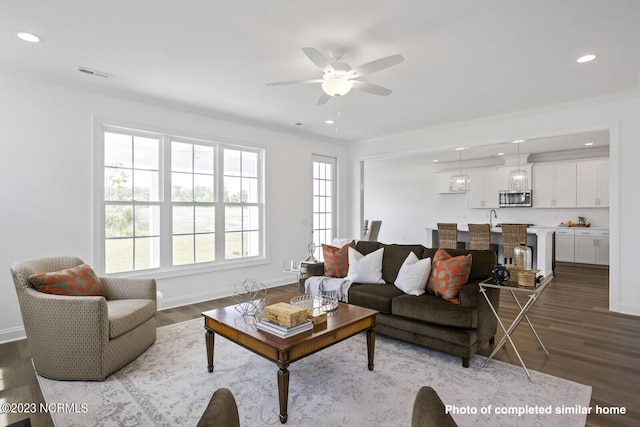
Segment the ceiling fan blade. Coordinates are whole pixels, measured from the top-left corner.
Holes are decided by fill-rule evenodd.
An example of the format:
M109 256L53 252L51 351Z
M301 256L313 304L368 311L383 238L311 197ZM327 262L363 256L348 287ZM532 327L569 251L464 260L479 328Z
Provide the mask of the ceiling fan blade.
M366 82L354 80L350 80L353 82L353 89L354 89L369 93L382 96L387 96L393 92L389 89L385 88L381 86Z
M331 96L324 92L323 91L317 101L317 105L322 105L327 103L331 98Z
M275 82L265 84L268 86L292 85L295 84L304 84L317 83L321 83L324 81L321 79L312 79L308 80L299 80L289 81Z
M329 60L316 49L311 47L305 47L301 49L311 61L319 68L323 71L323 73L333 72L334 69Z
M349 72L349 76L358 77L373 73L393 66L398 64L404 61L404 56L397 54L393 55L369 62L353 69Z

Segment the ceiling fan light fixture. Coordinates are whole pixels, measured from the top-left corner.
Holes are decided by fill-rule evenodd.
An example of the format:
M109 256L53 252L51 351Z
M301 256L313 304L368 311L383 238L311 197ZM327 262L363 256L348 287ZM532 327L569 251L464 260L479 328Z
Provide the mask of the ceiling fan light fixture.
M332 75L326 75L322 83L321 87L325 93L331 96L342 96L347 94L351 90L353 83L345 77Z

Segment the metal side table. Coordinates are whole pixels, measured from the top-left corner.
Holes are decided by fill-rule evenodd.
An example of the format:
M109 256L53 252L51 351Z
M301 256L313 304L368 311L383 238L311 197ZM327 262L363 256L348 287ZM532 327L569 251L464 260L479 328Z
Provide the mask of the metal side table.
M508 340L516 354L529 380L532 381L531 376L517 349L511 337L511 335L523 319L526 320L529 326L539 343L546 356L550 356L527 315L528 311L532 308L538 298L544 291L551 281L553 277L546 277L535 287L528 287L520 286L514 283L508 283L501 285L496 284L492 279L488 279L480 283L480 292L483 294L498 322L505 334L495 347L483 365L484 368L489 362L504 345ZM520 311L507 330L486 293L486 288L494 288L509 291L520 309ZM515 293L528 294L529 298L523 307Z

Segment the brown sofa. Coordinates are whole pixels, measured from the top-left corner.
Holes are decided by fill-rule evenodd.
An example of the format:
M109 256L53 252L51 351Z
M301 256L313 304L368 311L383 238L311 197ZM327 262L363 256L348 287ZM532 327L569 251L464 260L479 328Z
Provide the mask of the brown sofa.
M493 343L497 325L497 321L485 299L479 292L479 282L490 277L491 270L497 263L497 254L490 250L446 249L453 256L472 254L472 265L468 283L461 288L458 305L445 301L441 297L427 293L420 296L408 295L396 287L394 283L402 264L411 251L421 258L433 257L438 249L414 245L384 244L379 242L359 241L356 245L356 250L364 255L383 247L382 275L386 284L353 283L349 289L348 298L349 303L377 310L376 332L419 345L450 353L461 357L463 366L468 367L472 356L488 342ZM324 263L315 263L307 265L307 276L322 276L324 272ZM497 311L499 305L499 289L488 289L487 294ZM300 279L299 288L304 293L304 279Z

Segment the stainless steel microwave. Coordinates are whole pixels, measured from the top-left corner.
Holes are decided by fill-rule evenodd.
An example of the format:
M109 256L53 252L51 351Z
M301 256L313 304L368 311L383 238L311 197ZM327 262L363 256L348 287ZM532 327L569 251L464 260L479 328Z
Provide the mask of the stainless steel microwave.
M499 207L532 207L532 194L531 190L501 190L499 193Z

